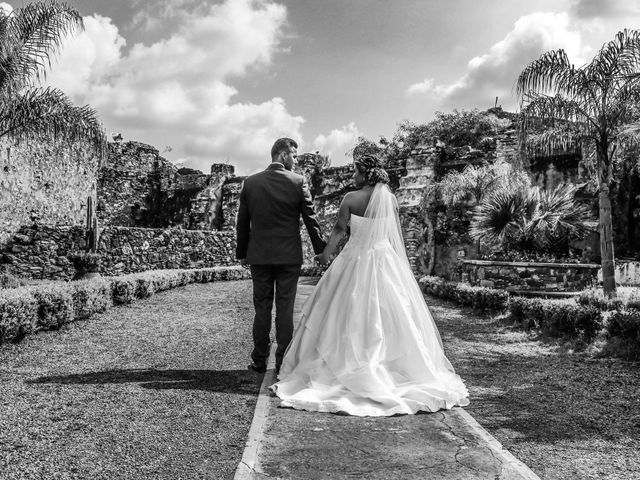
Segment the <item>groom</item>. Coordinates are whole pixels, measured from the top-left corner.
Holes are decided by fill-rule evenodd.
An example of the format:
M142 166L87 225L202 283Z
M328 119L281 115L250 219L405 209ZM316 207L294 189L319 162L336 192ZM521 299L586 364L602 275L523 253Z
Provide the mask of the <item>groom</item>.
M236 258L244 265L250 265L253 285L253 300L255 311L253 330L254 349L251 354L252 362L248 368L259 373L265 373L270 346L271 315L275 291L276 361L276 375L279 371L286 348L291 340L293 332L293 312L298 280L302 262L302 243L300 233L300 216L302 216L316 254L321 253L325 246L315 214L310 193L303 176L291 172L297 158L297 142L288 138L280 138L274 144L271 150L272 163L264 171L250 176L245 180L240 196L236 228L237 238Z

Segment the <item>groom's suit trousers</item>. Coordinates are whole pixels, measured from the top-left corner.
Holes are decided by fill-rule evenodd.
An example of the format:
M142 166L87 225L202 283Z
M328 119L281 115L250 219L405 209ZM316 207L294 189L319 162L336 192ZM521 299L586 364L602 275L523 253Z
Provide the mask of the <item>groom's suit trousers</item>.
M275 356L277 368L281 365L283 356L291 340L293 332L293 317L298 278L300 274L301 264L281 264L279 265L251 265L251 270L253 286L253 298L255 313L253 332L254 348L251 355L253 362L259 366L266 366L270 350L270 333L272 321L272 308L275 296L276 315L275 319L277 348Z

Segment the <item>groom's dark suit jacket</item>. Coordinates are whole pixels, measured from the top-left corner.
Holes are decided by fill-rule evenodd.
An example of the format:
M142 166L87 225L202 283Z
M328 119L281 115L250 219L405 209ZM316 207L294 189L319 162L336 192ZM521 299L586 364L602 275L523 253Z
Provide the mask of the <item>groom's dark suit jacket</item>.
M250 176L245 180L240 196L240 201L236 227L237 239L236 258L240 259L245 258L248 264L255 265L278 264L302 264L303 260L300 230L300 215L308 231L315 253L319 254L323 251L325 243L321 237L320 230L313 208L312 199L304 177L287 170L279 163L272 163L265 171Z

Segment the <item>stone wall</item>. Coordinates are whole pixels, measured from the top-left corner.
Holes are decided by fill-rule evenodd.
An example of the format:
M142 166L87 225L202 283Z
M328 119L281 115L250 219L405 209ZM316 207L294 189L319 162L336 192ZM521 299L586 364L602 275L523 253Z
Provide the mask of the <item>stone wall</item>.
M615 268L615 280L618 285L640 287L640 261L616 261ZM600 268L598 272L598 281L602 282L602 272Z
M98 173L97 184L98 210L97 214L100 225L125 226L151 228L162 228L181 226L188 229L217 230L222 229L223 217L223 187L226 182L234 178L234 167L226 164L212 164L210 175L194 170L180 169L162 157L155 147L138 142L129 141L122 143L109 143L108 160Z
M195 230L187 230L179 228L161 229L110 227L101 232L97 253L109 252L103 256L102 272L108 275L116 275L143 271L153 269L194 268L235 265L235 235L231 232L226 232Z
M48 225L74 224L81 225L85 223L87 198L91 197L95 200L95 182L98 165L98 159L81 146L70 147L61 143L50 143L34 140L18 145L0 140L0 248L24 225L29 225L36 221Z
M102 257L101 273L108 275L117 275L155 269L182 268L192 268L235 265L235 235L231 232L185 230L180 228L162 229L154 229L119 227L108 227L100 232L98 252ZM71 279L75 274L75 269L70 259L72 255L84 251L86 245L84 228L75 226L41 226L22 227L12 238L0 259L0 271L27 278L40 279Z
M434 254L435 258L434 267L430 274L454 281L459 281L461 277L461 261L469 258L473 259L478 257L477 244L462 243L453 246L436 244Z
M213 164L211 167L211 172L203 189L192 199L189 228L204 230L220 230L225 227L223 189L225 184L229 181L234 178L234 166L226 164Z
M461 279L475 285L483 286L517 292L532 292L536 291L553 292L575 292L596 284L599 265L595 264L549 263L519 262L510 262L475 260L463 260L460 265Z
M395 193L398 200L402 230L408 258L414 273L418 275L431 274L435 260L436 262L433 223L432 219L427 215L428 207L434 200L434 190L432 186L435 179L435 166L437 159L437 152L433 147L416 147L404 165L406 175L399 178L399 186Z

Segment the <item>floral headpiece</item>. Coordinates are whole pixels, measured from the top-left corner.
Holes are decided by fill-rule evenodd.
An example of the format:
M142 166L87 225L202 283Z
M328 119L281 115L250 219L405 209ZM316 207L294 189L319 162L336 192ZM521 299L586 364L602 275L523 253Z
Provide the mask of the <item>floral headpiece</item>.
M371 185L375 185L378 183L389 183L389 178L387 172L384 170L382 162L377 158L371 155L364 155L353 162L358 166L363 173L367 184Z

